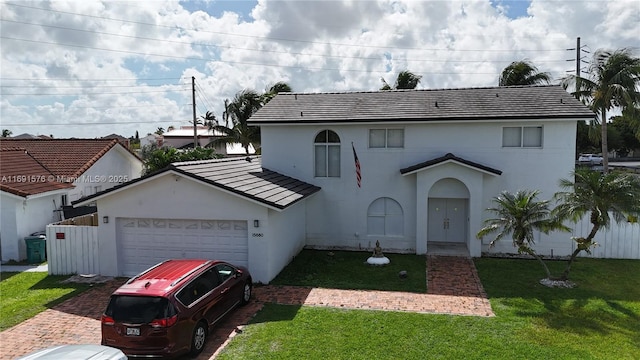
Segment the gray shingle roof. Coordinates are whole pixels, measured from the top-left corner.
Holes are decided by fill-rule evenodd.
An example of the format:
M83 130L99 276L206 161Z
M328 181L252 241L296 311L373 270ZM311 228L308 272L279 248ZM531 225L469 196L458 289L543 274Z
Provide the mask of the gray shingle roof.
M408 174L428 167L449 161L453 161L473 167L496 175L501 175L503 171L496 169L492 168L488 166L459 157L451 153L447 153L446 155L423 162L412 166L401 169L400 171L402 175Z
M407 90L364 92L326 93L280 93L249 120L253 125L268 124L297 123L355 122L388 121L441 121L498 119L502 120L519 119L557 119L568 118L591 119L596 115L557 84L547 86L523 86L426 90Z
M211 185L278 209L283 209L319 191L319 187L261 167L261 157L250 157L248 162L245 158L234 158L174 163L160 171L117 186L73 202L74 205L86 202L122 188L169 171L174 171L194 179L199 180Z

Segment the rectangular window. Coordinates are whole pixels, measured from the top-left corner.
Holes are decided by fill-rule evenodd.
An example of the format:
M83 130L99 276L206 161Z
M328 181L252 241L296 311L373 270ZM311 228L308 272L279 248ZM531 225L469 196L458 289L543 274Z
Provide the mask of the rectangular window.
M369 148L404 148L404 129L369 129Z
M533 126L529 127L503 127L502 146L505 147L517 147L540 148L542 147L542 126Z

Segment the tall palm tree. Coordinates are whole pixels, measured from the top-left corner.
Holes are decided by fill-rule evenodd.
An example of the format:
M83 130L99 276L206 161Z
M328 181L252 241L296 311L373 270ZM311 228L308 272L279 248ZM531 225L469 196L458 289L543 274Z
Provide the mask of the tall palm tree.
M562 223L551 218L551 212L547 200L541 201L536 200L539 191L521 190L514 194L504 190L500 195L493 199L495 206L486 210L496 215L496 217L485 220L483 228L477 233L476 237L481 239L491 233L498 232L490 244L490 248L494 246L497 241L511 234L513 246L517 248L519 253L529 254L537 259L543 267L548 278L552 277L550 271L540 256L531 247L535 244L534 231L540 231L547 233L553 230L569 230Z
M253 90L245 89L236 94L232 101L225 100L225 110L222 117L225 121L225 125L220 125L216 123L212 124L211 128L224 134L223 136L213 141L213 145L218 145L236 143L240 143L248 155L250 145L257 149L259 148L260 138L260 131L258 126L248 126L247 121L256 111L262 107L262 100L260 95Z
M590 252L590 248L596 245L594 239L597 233L601 228L610 226L612 216L616 222L628 221L629 216L637 217L640 212L640 179L631 174L614 171L602 174L600 172L587 169L576 169L572 175L575 180L561 179L560 187L567 190L555 193L554 198L560 203L553 211L553 215L560 220L568 219L576 222L588 213L592 228L587 237L573 238L577 244L560 279L567 280L574 260L581 251Z
M640 93L637 88L640 84L640 58L633 56L629 49L620 49L615 51L600 50L596 51L588 70L588 77L573 75L564 78L562 82L565 88L572 86L574 90L573 94L579 99L588 103L593 111L600 115L599 122L601 130L601 138L604 172L608 172L607 112L611 109L617 107L624 109L629 106L640 104Z
M158 127L156 131L154 133L158 135L162 135L165 131L163 127Z
M1 137L3 138L7 138L11 136L12 135L12 131L8 129L2 129L2 133Z
M515 61L503 69L499 79L499 86L530 85L549 84L552 76L546 72L539 72L537 68L530 62L526 60Z
M292 89L290 85L285 82L280 81L269 87L264 94L262 94L261 98L263 105L267 103L274 97L279 93L284 92L292 92Z
M415 89L420 82L422 76L413 73L407 70L400 72L397 77L394 86L392 87L388 84L384 78L381 78L383 85L380 89L381 90L410 89Z

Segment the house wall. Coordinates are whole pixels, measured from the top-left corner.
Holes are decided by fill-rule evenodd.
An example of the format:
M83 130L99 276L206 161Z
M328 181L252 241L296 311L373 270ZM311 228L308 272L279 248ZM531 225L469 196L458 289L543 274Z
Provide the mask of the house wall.
M268 264L268 246L275 235L271 232L266 232L269 216L267 208L259 204L244 200L236 196L173 173L165 173L165 175L148 180L114 193L107 197L97 200L99 218L110 217L107 224L101 222L98 227L98 237L101 256L111 261L100 261L100 271L101 275L118 276L123 275L118 272L118 252L116 240L116 218L137 218L227 220L246 220L249 225L249 268L255 281L268 282L271 276ZM260 221L260 232L253 228L253 223L256 219ZM252 233L263 233L262 237L252 236Z
M0 207L2 221L1 225L2 257L3 262L13 260L19 261L27 258L26 244L24 238L37 231L45 231L46 225L60 219L59 213L55 211L59 205L60 197L60 193L56 192L52 194L22 198L4 193L0 193Z
M270 235L267 250L269 260L268 267L269 281L279 274L282 269L300 252L305 245L306 219L305 202L301 201L281 212L273 210L268 210L269 218L267 225ZM252 237L250 232L250 242Z
M137 178L141 176L143 166L142 161L137 158L120 146L114 146L73 182L74 188L69 190L68 195L68 199L69 203L78 199L115 186L121 183Z
M429 195L416 193L416 176L401 176L400 169L451 153L459 157L503 171L501 176L485 178L475 198L469 203L481 217L470 228L470 235L477 230L479 222L491 215L481 210L491 206L491 200L503 190L536 189L541 190L540 199L549 199L558 189L558 179L569 176L574 167L576 120L544 121L523 120L519 121L450 122L442 123L433 122L420 124L396 123L392 126L360 124L320 125L265 125L261 126L262 160L264 167L319 186L323 190L308 201L307 217L314 220L307 222L307 245L316 246L358 248L370 250L379 239L384 250L407 251L414 252L421 242L425 241L422 231L417 235L417 204ZM372 201L380 197L389 197L400 203L404 213L404 233L402 237L384 238L367 235L367 210ZM337 178L314 178L314 137L324 129L335 131L341 139L341 176ZM535 148L502 148L502 130L504 126L542 125L543 129L543 147ZM403 149L368 149L368 129L385 128L404 128L405 143ZM563 243L566 234L551 234L548 239L543 237L538 245L546 251L552 248L562 252L570 251ZM354 161L351 145L353 141L361 166L362 188L357 188ZM482 250L487 250L489 239L482 242Z

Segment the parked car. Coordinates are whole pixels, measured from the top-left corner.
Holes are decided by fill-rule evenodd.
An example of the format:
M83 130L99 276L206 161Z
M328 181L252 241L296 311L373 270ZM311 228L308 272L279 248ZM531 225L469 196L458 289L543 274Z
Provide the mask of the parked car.
M69 360L127 360L127 357L121 350L111 347L92 344L84 344L80 345L64 345L56 346L40 350L19 358L16 360L58 360L62 359Z
M581 154L578 159L578 162L582 164L591 164L589 165L602 164L603 162L603 157L599 155L593 154Z
M209 332L212 326L238 305L246 304L250 300L252 289L252 279L248 269L221 261L211 260L179 259L181 260L168 260L154 266L130 279L112 294L108 305L101 318L102 344L120 349L130 357L171 357L187 353L195 356L203 350Z

